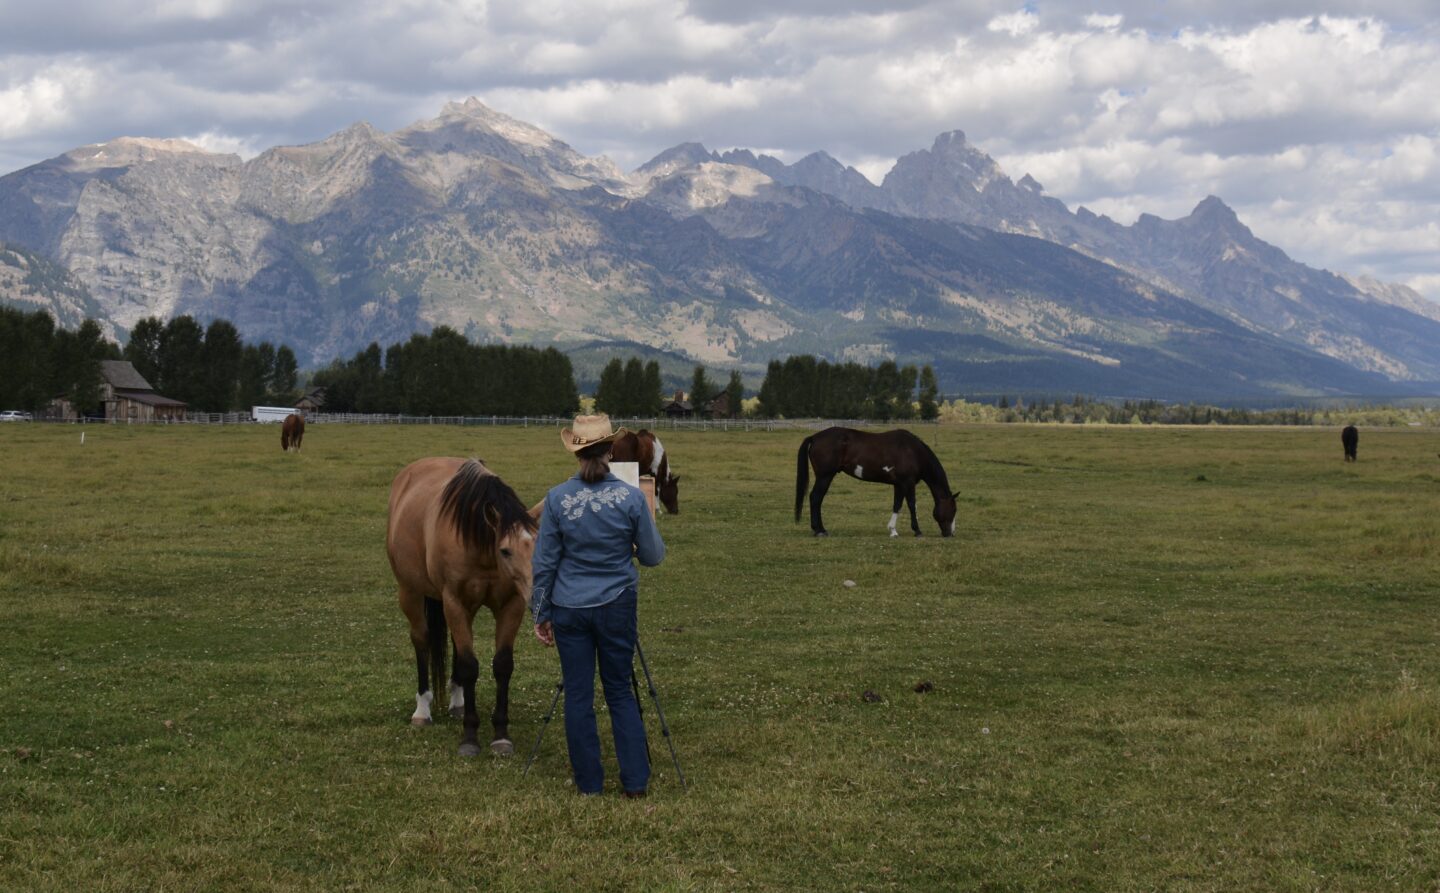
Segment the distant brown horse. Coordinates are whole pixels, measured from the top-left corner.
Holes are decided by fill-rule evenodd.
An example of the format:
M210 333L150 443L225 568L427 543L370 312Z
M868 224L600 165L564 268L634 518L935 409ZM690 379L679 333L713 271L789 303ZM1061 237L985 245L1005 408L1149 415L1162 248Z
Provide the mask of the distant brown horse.
M514 752L508 733L509 682L513 671L513 645L531 595L531 563L540 505L529 513L510 487L476 459L426 458L408 465L395 477L390 493L386 551L398 585L399 605L408 620L417 665L418 687L412 725L430 725L432 701L445 675L445 643L447 628L453 645L454 666L448 689L450 714L464 716L460 755L471 756L480 753L475 688L480 671L471 628L479 607L487 607L495 619L495 651L491 662L496 689L491 750L504 756Z
M835 475L843 472L863 481L887 483L894 487L894 498L889 530L892 537L898 535L896 525L902 501L908 502L912 530L916 536L922 535L916 518L915 491L917 482L922 481L930 488L935 504L933 515L944 537L953 536L958 494L950 491L946 473L931 448L912 433L902 429L876 434L833 426L807 438L799 446L794 520L799 521L808 480L809 465L814 467L816 482L810 494L811 526L815 536L827 536L821 516L823 499Z
M612 461L638 462L641 473L653 475L656 480L657 497L669 514L678 514L678 475L674 474L669 461L669 457L659 439L650 431L642 429L637 432L630 432L615 441L612 450Z
M281 437L282 451L289 451L293 448L296 452L300 450L305 428L305 422L303 416L297 413L286 416L282 424Z
M1358 429L1352 425L1348 425L1341 431L1342 445L1344 451L1345 461L1357 461L1358 433Z

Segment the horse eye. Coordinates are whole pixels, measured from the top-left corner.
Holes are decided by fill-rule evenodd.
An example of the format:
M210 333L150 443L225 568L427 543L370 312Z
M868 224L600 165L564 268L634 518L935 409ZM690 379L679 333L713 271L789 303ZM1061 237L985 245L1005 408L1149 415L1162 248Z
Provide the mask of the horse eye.
M512 556L512 551L508 548L502 547L500 550L500 554L505 557L508 558Z

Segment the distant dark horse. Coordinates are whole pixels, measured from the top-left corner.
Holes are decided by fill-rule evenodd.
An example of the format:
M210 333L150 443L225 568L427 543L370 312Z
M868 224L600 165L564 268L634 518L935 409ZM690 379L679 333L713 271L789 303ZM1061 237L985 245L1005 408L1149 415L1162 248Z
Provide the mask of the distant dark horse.
M429 725L436 690L444 682L446 630L453 646L454 666L448 689L450 714L464 716L460 756L472 756L480 753L475 688L479 673L472 627L478 608L487 607L495 619L495 648L491 665L496 688L491 751L503 756L514 752L508 733L509 686L513 670L513 648L516 634L528 612L532 579L531 560L542 503L527 511L512 489L476 459L425 458L401 469L391 485L386 543L388 557L397 582L400 607L408 620L417 666L418 687L412 725Z
M1355 426L1349 425L1342 430L1341 434L1342 444L1344 449L1345 461L1357 461L1358 431Z
M678 514L678 475L674 474L669 462L669 457L659 439L650 431L642 429L637 432L631 432L614 441L611 461L638 462L642 474L654 475L656 481L657 497L669 514Z
M299 414L290 414L283 420L281 436L282 451L288 451L293 448L297 453L300 449L305 427L304 417Z
M916 536L922 535L916 518L915 491L917 482L923 481L930 489L935 502L933 515L944 537L953 536L958 494L950 491L946 473L931 448L909 431L897 430L876 434L838 427L832 427L806 438L798 448L795 519L798 523L808 481L808 467L814 466L816 481L810 496L811 526L815 536L827 536L821 516L822 502L834 476L841 471L863 481L891 484L895 491L889 530L891 536L897 536L896 524L902 501L908 502L912 530Z

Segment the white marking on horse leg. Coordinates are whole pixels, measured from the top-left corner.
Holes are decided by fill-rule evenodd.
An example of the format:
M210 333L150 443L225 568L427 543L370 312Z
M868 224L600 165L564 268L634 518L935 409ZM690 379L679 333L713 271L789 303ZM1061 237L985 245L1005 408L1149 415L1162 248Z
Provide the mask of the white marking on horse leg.
M857 464L855 468L854 475L858 478L863 478L863 467Z
M427 725L432 722L431 713L431 706L434 696L433 691L426 691L425 693L416 695L416 709L411 718L411 723L417 725Z
M950 533L953 537L955 531L956 520L952 520L950 527Z
M454 714L457 709L463 712L465 705L465 700L464 689L459 685L452 681L449 685L448 692L448 709Z
M890 537L898 537L897 526L898 512L892 514L888 526Z

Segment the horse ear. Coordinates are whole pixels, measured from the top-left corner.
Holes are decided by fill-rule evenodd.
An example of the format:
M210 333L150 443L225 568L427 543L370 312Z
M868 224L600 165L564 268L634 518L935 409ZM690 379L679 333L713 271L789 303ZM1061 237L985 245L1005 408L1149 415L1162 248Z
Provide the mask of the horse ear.
M951 494L952 501L953 500L958 499L959 491L955 491L955 492Z
M529 514L532 519L540 520L543 514L544 500L542 500L529 509Z
M680 476L677 474L672 474L669 479L671 483L678 483Z

